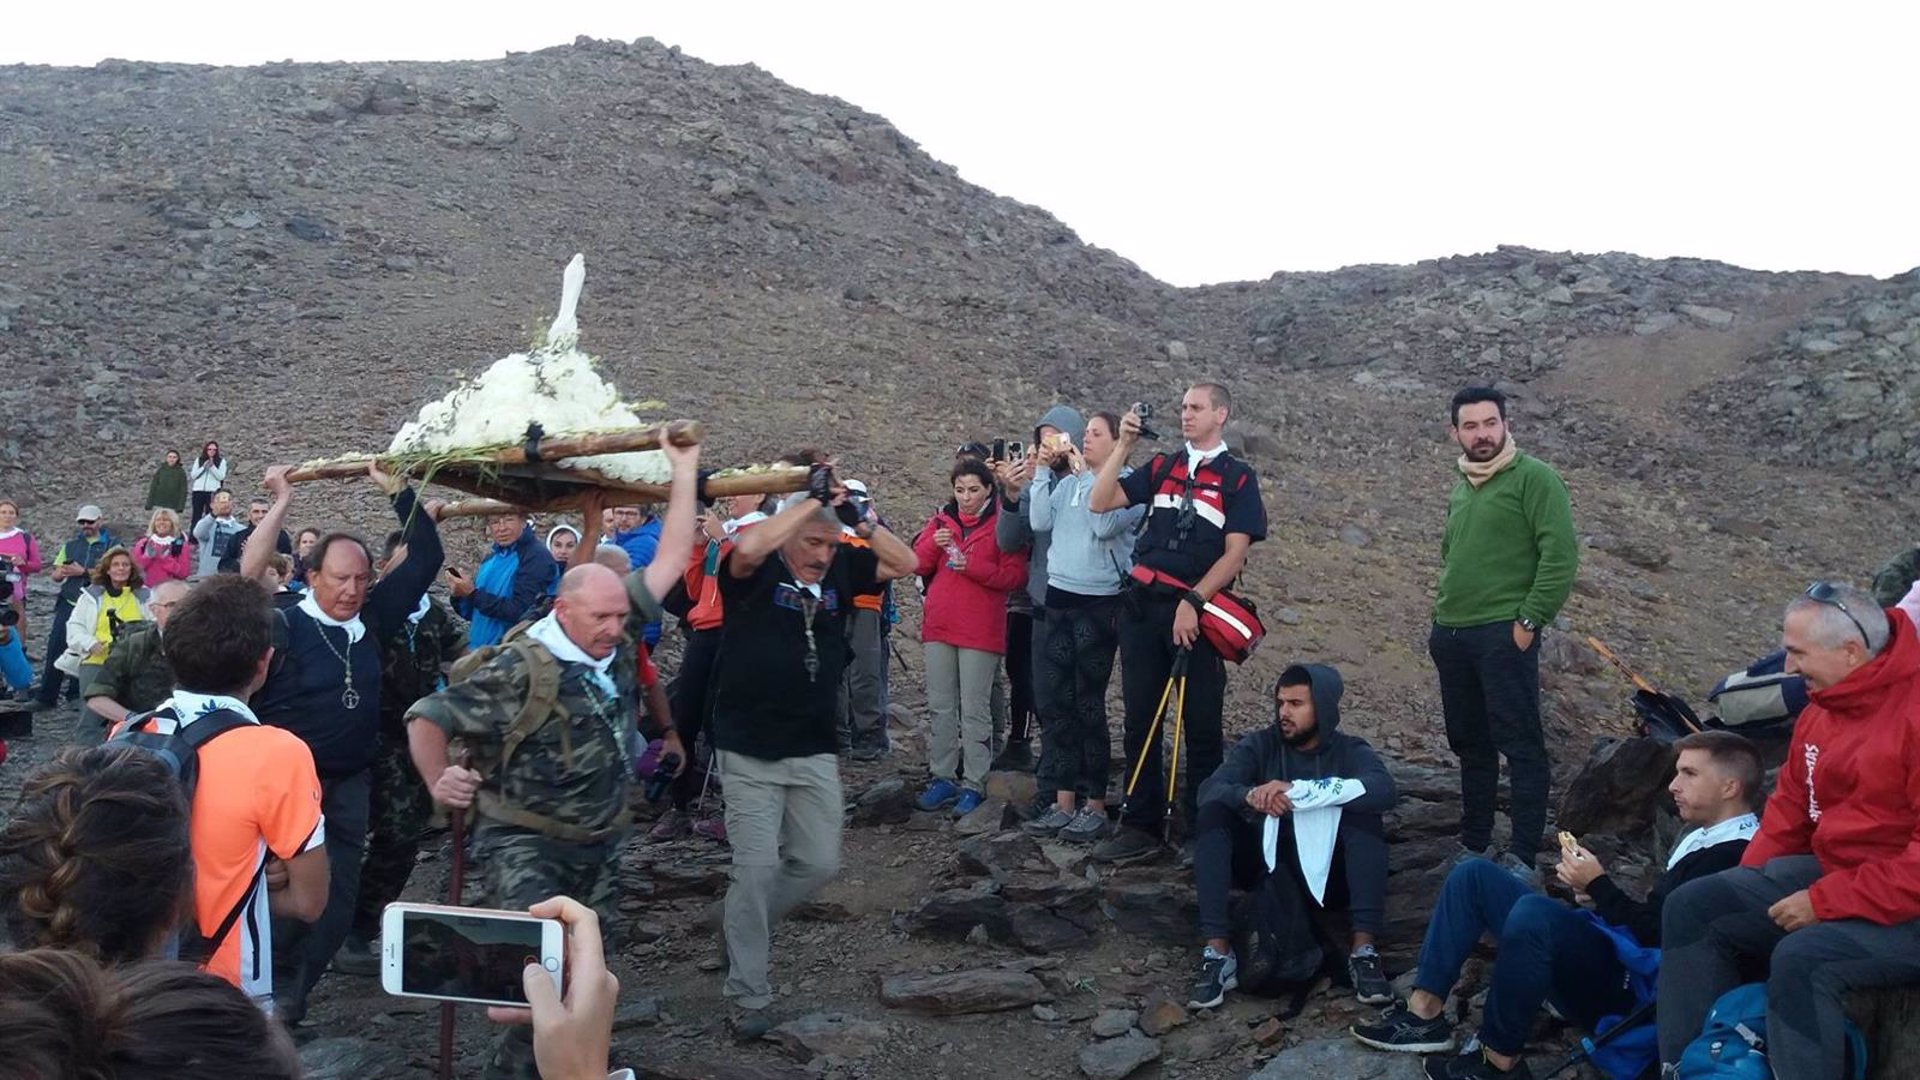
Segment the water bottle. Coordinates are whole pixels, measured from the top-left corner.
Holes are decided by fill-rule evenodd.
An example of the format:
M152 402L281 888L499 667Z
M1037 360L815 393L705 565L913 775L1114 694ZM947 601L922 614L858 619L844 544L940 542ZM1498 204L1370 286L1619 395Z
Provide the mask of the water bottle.
M959 569L959 564L963 557L962 550L956 542L949 542L944 549L947 555L946 568L955 570Z

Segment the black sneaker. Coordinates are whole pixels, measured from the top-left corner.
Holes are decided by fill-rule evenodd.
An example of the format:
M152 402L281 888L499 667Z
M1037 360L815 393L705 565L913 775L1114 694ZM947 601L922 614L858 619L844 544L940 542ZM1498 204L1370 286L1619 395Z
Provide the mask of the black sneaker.
M1470 1051L1459 1054L1437 1054L1422 1059L1423 1071L1428 1080L1532 1080L1530 1070L1524 1059L1517 1059L1512 1070L1501 1071L1488 1060L1483 1049L1476 1044Z
M1067 826L1075 821L1076 815L1072 812L1063 810L1053 803L1039 816L1022 824L1022 830L1032 836L1051 837L1057 835Z
M377 939L370 940L356 935L350 935L334 957L331 964L332 970L351 976L375 977L381 974L383 956Z
M1351 954L1348 961L1348 974L1358 1002L1368 1005L1387 1005L1394 1001L1392 985L1385 975L1379 955L1372 946L1362 946Z
M1095 862L1118 863L1141 861L1161 854L1163 849L1159 839L1151 833L1131 826L1123 826L1112 836L1095 847L1090 855Z
M1421 1019L1401 1004L1395 1004L1384 1012L1376 1022L1353 1024L1348 1031L1360 1043L1376 1049L1395 1052L1442 1054L1452 1051L1457 1045L1451 1025L1444 1013L1431 1020Z
M1213 1008L1221 1005L1227 992L1237 987L1237 958L1231 954L1222 957L1210 946L1204 950L1198 973L1187 1006L1194 1009Z

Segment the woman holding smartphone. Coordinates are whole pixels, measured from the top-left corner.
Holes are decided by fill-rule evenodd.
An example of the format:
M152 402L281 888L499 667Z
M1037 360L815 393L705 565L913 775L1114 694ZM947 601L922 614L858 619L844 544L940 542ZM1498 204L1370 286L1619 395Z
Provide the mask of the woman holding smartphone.
M915 541L917 571L926 583L922 630L933 731L930 763L933 779L918 801L919 808L930 811L951 806L956 817L965 815L984 801L983 784L992 759L991 696L995 677L1007 646L1007 595L1026 583L1026 554L1001 552L994 536L997 510L992 473L982 461L964 457L949 474L953 499L928 522Z

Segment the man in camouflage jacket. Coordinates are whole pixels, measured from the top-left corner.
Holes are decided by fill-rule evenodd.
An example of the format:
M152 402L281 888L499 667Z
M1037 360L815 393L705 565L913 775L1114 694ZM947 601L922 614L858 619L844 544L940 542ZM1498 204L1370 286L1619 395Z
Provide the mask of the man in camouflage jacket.
M698 486L697 447L675 447L661 431L662 450L674 470L660 557L626 578L590 561L592 549L584 544L561 580L553 610L507 642L481 666L407 709L407 733L413 762L437 802L457 810L475 807L477 841L491 906L518 910L557 895L571 896L597 911L609 950L614 946L618 860L629 829L627 808L636 746L638 624L659 615L659 599L671 588L690 556ZM516 1025L504 1031L483 1075L490 1080L538 1080L529 1027ZM450 741L472 753L471 769L452 763ZM588 522L597 518L600 506L590 495L580 509ZM670 730L666 750L687 757Z

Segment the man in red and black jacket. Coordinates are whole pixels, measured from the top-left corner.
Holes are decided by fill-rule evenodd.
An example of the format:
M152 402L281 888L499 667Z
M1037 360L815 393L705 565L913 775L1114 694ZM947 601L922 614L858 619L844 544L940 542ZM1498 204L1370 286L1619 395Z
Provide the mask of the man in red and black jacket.
M1135 566L1155 573L1156 583L1129 589L1117 623L1125 715L1124 742L1129 775L1145 748L1146 763L1122 821L1122 829L1095 849L1092 857L1101 861L1131 860L1155 853L1165 806L1161 739L1148 746L1147 734L1180 651L1189 650L1184 706L1187 776L1194 778L1183 794L1182 811L1192 825L1195 788L1220 765L1223 755L1222 713L1226 663L1200 631L1200 613L1204 605L1239 576L1251 544L1265 538L1267 521L1256 472L1227 451L1222 434L1231 409L1228 389L1217 383L1197 383L1185 393L1180 410L1185 447L1154 455L1145 466L1122 478L1121 469L1142 431L1142 418L1131 410L1121 421L1118 448L1100 469L1088 501L1096 514L1139 504L1149 507L1135 550Z
M1766 1042L1774 1075L1781 1080L1839 1080L1846 1071L1845 996L1850 989L1920 983L1920 638L1904 611L1880 608L1870 593L1848 585L1818 582L1787 609L1782 632L1788 671L1802 675L1810 692L1756 835L1737 868L1689 883L1674 892L1663 910L1663 955L1657 992L1660 1060L1673 1065L1697 1034L1718 996L1740 984L1743 961L1768 959Z

